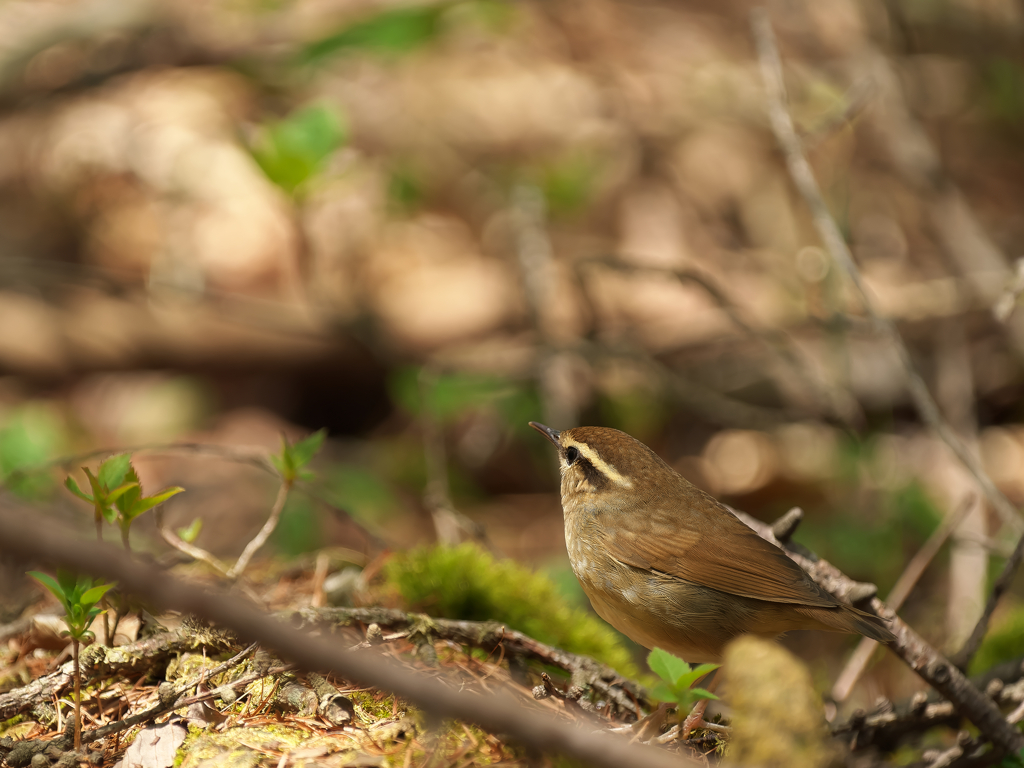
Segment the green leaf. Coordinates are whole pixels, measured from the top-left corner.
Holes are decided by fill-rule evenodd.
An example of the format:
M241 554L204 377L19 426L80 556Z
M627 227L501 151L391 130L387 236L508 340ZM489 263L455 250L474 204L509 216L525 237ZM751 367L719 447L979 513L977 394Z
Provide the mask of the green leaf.
M85 577L80 577L72 572L58 568L57 575L57 580L61 587L63 592L71 603L77 602L77 599L81 591L91 586L91 582ZM80 589L79 585L83 580L87 583Z
M719 697L713 693L703 688L691 688L687 691L693 698L704 699L719 700Z
M99 602L107 592L115 586L114 584L101 584L85 591L79 599L79 603L84 606L92 606Z
M139 488L138 483L133 482L131 483L126 483L110 491L107 495L106 500L108 504L112 504L129 491Z
M89 481L91 490L92 490L94 503L101 504L104 497L106 488L103 486L98 478L92 474L88 467L82 467L83 472L85 473Z
M657 700L674 703L678 701L678 694L664 682L658 682L650 689L653 697Z
M295 456L292 444L288 441L287 436L282 433L282 448L279 455L283 469L283 474L289 478L293 477L296 469L295 460Z
M63 604L67 601L65 593L60 584L52 577L47 574L37 571L29 571L28 574L44 586Z
M299 187L321 171L326 161L347 139L348 132L341 115L335 107L316 103L296 111L280 122L264 126L253 145L252 150L255 159L270 180L293 195Z
M302 63L312 64L339 53L349 50L366 50L396 54L405 53L422 46L434 39L438 32L438 20L445 7L429 6L399 8L386 11L363 21L353 24L306 47L301 56Z
M82 491L74 478L69 475L64 482L65 487L76 496L90 503L94 503L94 497L87 494Z
M686 662L670 653L659 648L655 648L650 653L647 660L648 665L654 673L671 686L674 686L681 677L691 672L691 668Z
M102 463L99 469L98 476L99 481L105 490L122 485L125 477L130 467L131 454L127 453L123 453L111 457Z
M133 519L179 493L184 492L185 489L180 487L171 487L152 496L143 498L136 502L131 511L130 519Z
M288 468L284 453L280 454L271 454L269 458L272 464L279 474L284 477ZM287 446L285 446L286 451Z
M327 433L327 429L321 429L308 437L298 442L292 446L292 453L294 461L294 465L296 469L302 469L315 456L322 446Z
M129 470L123 478L127 487L118 496L108 495L107 501L115 503L122 516L130 516L130 512L134 506L141 497L143 492L139 476L133 466L129 466Z
M700 679L717 669L719 665L709 664L704 664L680 676L675 682L676 688L689 688Z
M201 531L202 527L202 518L196 517L187 528L179 528L177 531L178 536L184 541L188 543L193 543L196 539Z

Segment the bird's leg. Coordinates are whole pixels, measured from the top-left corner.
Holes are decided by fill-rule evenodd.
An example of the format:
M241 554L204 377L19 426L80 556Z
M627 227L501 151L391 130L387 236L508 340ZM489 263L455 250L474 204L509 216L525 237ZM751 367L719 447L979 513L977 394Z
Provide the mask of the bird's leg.
M691 732L697 728L706 725L703 717L709 703L710 699L701 699L693 708L680 727L679 736L680 740L684 740L688 739ZM694 684L712 693L718 682L721 676L717 675L718 670L713 670L699 682Z

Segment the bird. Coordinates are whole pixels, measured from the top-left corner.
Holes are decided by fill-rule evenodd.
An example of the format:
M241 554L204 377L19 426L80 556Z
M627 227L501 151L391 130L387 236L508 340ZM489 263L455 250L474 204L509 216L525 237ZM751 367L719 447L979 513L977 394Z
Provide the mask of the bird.
M687 481L643 443L624 432L607 427L583 426L560 431L536 422L528 422L558 449L566 546L571 566L594 608L603 619L641 646L666 650L689 663L717 663L730 640L748 634L773 639L791 630L811 629L858 633L885 644L895 638L883 619L843 603L821 587L780 548L759 536L713 497Z

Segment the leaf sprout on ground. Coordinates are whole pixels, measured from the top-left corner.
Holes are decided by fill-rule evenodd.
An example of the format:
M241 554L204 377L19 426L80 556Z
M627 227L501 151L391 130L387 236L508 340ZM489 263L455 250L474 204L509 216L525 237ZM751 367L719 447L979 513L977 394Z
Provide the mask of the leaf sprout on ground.
M95 582L91 578L74 574L68 571L58 570L56 579L40 571L31 571L27 573L48 589L60 602L65 612L64 619L67 629L66 634L71 638L73 654L74 698L75 711L74 734L74 747L76 751L81 750L81 702L79 652L80 643L94 639L95 635L89 628L96 617L105 612L106 608L100 608L96 606L115 585Z

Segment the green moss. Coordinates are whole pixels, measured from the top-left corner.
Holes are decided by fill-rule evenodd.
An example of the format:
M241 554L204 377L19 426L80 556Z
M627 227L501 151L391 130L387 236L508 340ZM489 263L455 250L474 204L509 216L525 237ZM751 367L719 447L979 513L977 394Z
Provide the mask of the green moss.
M383 692L369 690L371 691L357 691L345 694L355 705L357 715L361 715L361 719L368 724L391 718L396 710L394 696ZM406 708L400 701L397 708L397 714L400 716L404 714Z
M4 736L13 727L21 723L26 719L24 715L20 714L0 723L0 736Z
M392 559L384 571L388 585L397 590L410 608L443 618L501 622L542 642L574 653L588 655L614 668L623 675L635 676L637 671L626 648L613 630L586 610L569 606L550 579L509 560L497 560L474 544L467 543L456 547L436 547L420 548Z

